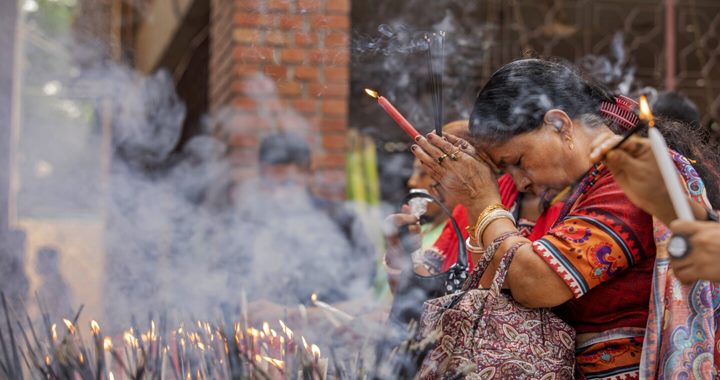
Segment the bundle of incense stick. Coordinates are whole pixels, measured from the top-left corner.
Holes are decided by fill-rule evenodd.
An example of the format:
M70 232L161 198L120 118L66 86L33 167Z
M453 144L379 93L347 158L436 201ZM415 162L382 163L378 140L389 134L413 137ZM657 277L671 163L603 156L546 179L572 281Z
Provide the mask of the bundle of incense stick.
M443 83L444 61L444 39L445 33L441 31L437 33L426 34L425 37L428 47L427 51L428 55L428 69L430 81L433 107L433 113L435 124L435 131L438 136L442 136L443 116ZM437 54L432 54L435 49Z

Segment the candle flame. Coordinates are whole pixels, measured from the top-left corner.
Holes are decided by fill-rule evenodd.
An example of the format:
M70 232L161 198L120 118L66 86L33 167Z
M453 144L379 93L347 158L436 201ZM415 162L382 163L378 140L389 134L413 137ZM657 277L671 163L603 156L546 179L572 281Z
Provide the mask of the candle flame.
M642 95L639 99L640 111L640 118L647 121L649 126L652 127L654 126L654 122L653 115L646 97Z
M270 331L269 324L268 322L263 322L263 331L266 336L270 335Z
M112 350L113 346L112 343L112 339L109 337L104 337L103 344L104 349L105 351L109 351Z
M53 341L56 341L57 339L57 326L54 322L51 327Z
M63 319L63 321L65 324L69 332L74 335L75 331L75 328L71 321L67 320L68 319Z
M96 320L92 320L90 323L91 330L94 335L98 335L100 332L100 327Z
M79 361L82 365L84 362L84 355L81 353L80 353L79 357Z
M294 335L293 331L289 328L286 329L286 334L289 340L292 340Z
M265 356L262 356L261 358L274 366L279 369L283 369L284 367L284 361Z
M130 347L135 347L135 349L138 345L138 341L136 337L132 334L132 329L130 330L125 332L124 335L124 339Z
M114 374L111 372L109 372L108 377L109 380L114 380Z
M313 304L317 302L318 300L317 294L315 293L314 292L311 296L311 300Z
M48 364L48 367L51 363L51 359L49 355L46 355L45 358L45 362L47 366Z
M321 354L320 350L318 346L314 344L312 344L311 349L312 354L314 358L319 359L321 355Z
M277 333L274 329L270 329L270 336L271 334L273 338L277 337Z
M301 336L302 342L304 346L305 350L308 350L308 345L304 337L305 336Z
M365 89L366 94L367 94L372 97L376 99L377 99L379 95L378 92L370 89Z

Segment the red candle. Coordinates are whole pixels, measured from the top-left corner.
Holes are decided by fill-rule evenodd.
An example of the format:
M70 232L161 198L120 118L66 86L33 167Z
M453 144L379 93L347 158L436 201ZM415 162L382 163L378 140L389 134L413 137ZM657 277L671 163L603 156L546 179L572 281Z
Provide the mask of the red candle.
M378 103L386 112L414 141L420 134L411 124L385 97L381 96L375 91L369 89L365 89L366 93L372 97L377 99Z

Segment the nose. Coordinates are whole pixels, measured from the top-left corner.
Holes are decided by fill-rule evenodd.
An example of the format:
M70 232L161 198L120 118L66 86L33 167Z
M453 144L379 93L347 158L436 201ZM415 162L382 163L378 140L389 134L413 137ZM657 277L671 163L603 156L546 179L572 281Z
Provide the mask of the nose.
M517 168L510 168L507 170L510 175L517 189L521 192L526 192L530 190L533 184L532 180L521 170Z

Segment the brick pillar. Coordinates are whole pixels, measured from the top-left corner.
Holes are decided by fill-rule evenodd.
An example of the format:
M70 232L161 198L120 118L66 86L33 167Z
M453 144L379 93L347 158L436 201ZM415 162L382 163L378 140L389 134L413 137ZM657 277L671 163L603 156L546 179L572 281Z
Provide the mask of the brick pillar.
M210 63L210 109L220 122L218 132L231 146L231 156L237 166L239 179L253 172L256 164L258 139L271 131L286 129L305 133L313 150L313 162L317 175L317 194L329 198L340 198L344 196L345 135L347 130L349 80L350 0L212 0Z

